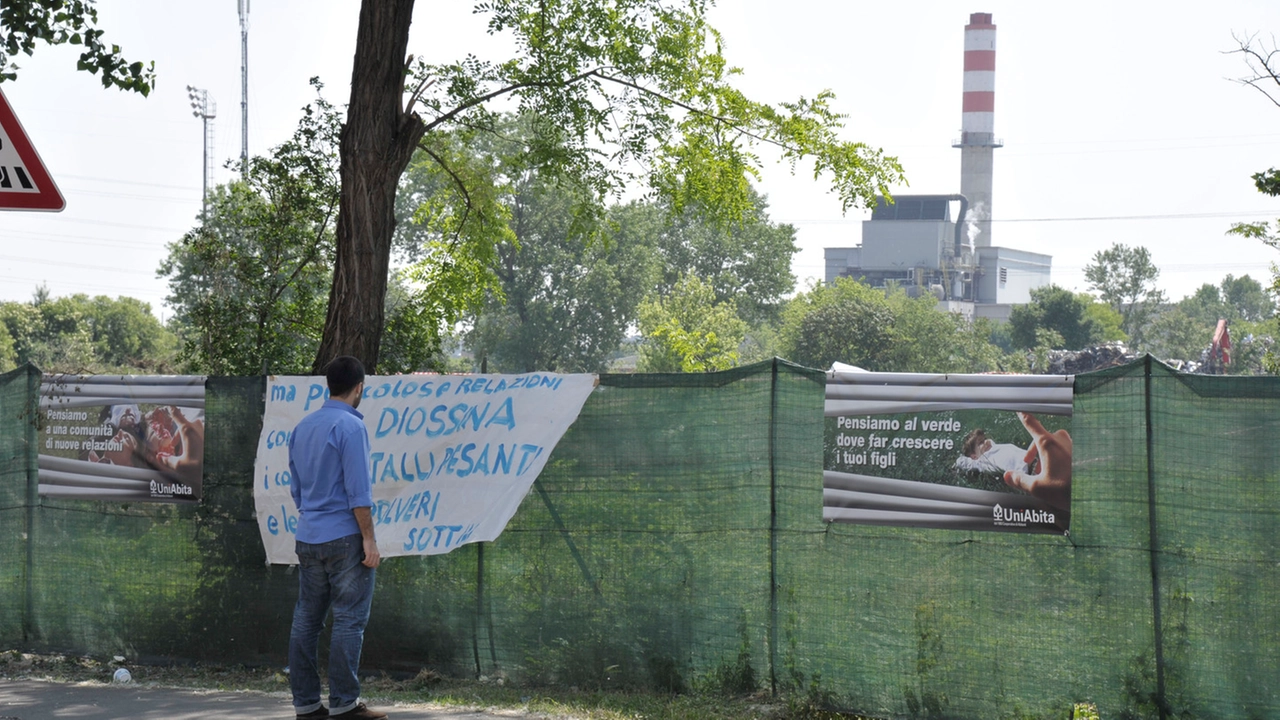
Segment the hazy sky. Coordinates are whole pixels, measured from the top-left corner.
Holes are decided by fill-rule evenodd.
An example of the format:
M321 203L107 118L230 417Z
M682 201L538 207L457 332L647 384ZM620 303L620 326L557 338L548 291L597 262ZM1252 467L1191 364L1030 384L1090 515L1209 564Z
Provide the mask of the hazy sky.
M1079 2L1075 3L818 0L724 0L711 14L731 62L744 70L739 85L756 99L779 102L831 88L848 119L845 137L885 149L903 161L912 193L951 193L959 191L959 151L950 147L960 128L963 28L971 12L991 12L998 27L995 130L1005 145L995 155L993 244L1051 254L1053 283L1086 290L1083 269L1093 254L1117 242L1148 247L1161 271L1161 284L1175 300L1230 273L1266 281L1280 253L1258 243L1223 235L1232 221L1280 218L1280 201L1256 193L1249 175L1280 163L1280 110L1256 91L1230 81L1245 73L1231 34L1280 32L1280 2L1269 0ZM205 87L216 102L215 181L231 179L221 163L240 154L240 32L235 0L105 0L98 5L107 41L120 45L130 59L155 60L159 84L149 98L102 88L97 78L75 71L76 49L39 47L33 57L20 59L19 79L0 85L68 201L63 213L0 212L0 300L27 300L42 281L56 295L78 293L138 296L162 316L166 284L154 274L167 246L194 225L201 203L202 123L193 117L185 86ZM347 99L358 8L356 0L256 0L250 10L249 150L256 155L288 138L312 92L307 78L319 75L337 106ZM800 249L792 268L802 284L823 274L823 247L857 245L865 210L842 216L838 201L802 167L794 178L784 165L769 164L763 184L773 219L797 226ZM469 3L419 0L409 51L436 63L465 56L500 57L505 43L485 36L483 17L470 14Z

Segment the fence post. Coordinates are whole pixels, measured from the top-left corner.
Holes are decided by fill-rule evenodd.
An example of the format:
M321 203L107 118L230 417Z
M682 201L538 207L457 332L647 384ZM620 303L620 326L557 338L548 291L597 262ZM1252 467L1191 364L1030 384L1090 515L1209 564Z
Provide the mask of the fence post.
M1158 526L1156 514L1156 494L1154 464L1154 448L1152 418L1152 355L1146 354L1144 361L1144 402L1145 424L1145 447L1148 493L1149 547L1154 633L1154 647L1157 683L1157 706L1160 719L1164 720L1168 714L1167 709L1162 629L1162 601L1158 551Z
M24 645L30 643L33 635L34 586L35 512L39 502L38 489L38 463L32 461L39 453L38 447L32 453L32 447L39 440L36 430L39 426L39 402L42 376L38 369L28 363L27 368L27 417L31 429L25 429L28 451L25 458L26 474L25 522L26 526L25 588L22 627Z
M473 650L476 678L480 677L482 673L478 642L478 635L483 609L484 585L484 542L477 542L477 573L475 607L475 613L473 621Z
M770 395L769 432L770 528L770 546L769 569L770 595L770 615L768 631L770 685L772 694L777 695L776 663L778 622L777 573L777 536L778 532L776 456L777 413L779 366L779 359L775 357L772 364Z

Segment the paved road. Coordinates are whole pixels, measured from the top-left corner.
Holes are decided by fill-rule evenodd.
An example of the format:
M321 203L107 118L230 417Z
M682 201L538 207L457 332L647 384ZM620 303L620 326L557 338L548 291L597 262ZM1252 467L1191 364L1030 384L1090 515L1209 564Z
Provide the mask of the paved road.
M64 718L91 720L189 720L212 718L277 718L287 720L295 717L287 693L227 692L150 687L137 685L71 684L26 680L0 680L0 720L58 720ZM388 713L391 720L508 720L537 717L518 711L471 711L422 704L398 706L373 705L377 709Z

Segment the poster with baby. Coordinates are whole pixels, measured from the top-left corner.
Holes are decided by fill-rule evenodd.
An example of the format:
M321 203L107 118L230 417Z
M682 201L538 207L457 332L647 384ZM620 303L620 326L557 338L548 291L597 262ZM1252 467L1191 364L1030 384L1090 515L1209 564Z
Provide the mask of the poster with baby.
M1069 532L1072 449L1070 433L1074 376L1065 375L1015 375L874 373L838 365L828 373L825 407L824 521L966 530L1042 533Z
M199 376L75 375L47 374L42 378L39 421L38 490L40 497L125 502L197 503L201 500L205 433L205 377Z

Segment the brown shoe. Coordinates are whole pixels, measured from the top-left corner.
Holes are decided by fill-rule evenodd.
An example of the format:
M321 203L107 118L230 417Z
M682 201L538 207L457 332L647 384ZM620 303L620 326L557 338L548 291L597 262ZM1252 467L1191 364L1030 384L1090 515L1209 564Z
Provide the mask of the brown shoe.
M328 709L323 706L306 714L297 714L296 716L297 720L316 720L330 717Z
M352 709L342 713L327 716L335 720L387 720L388 715L368 709L364 703L359 703Z

